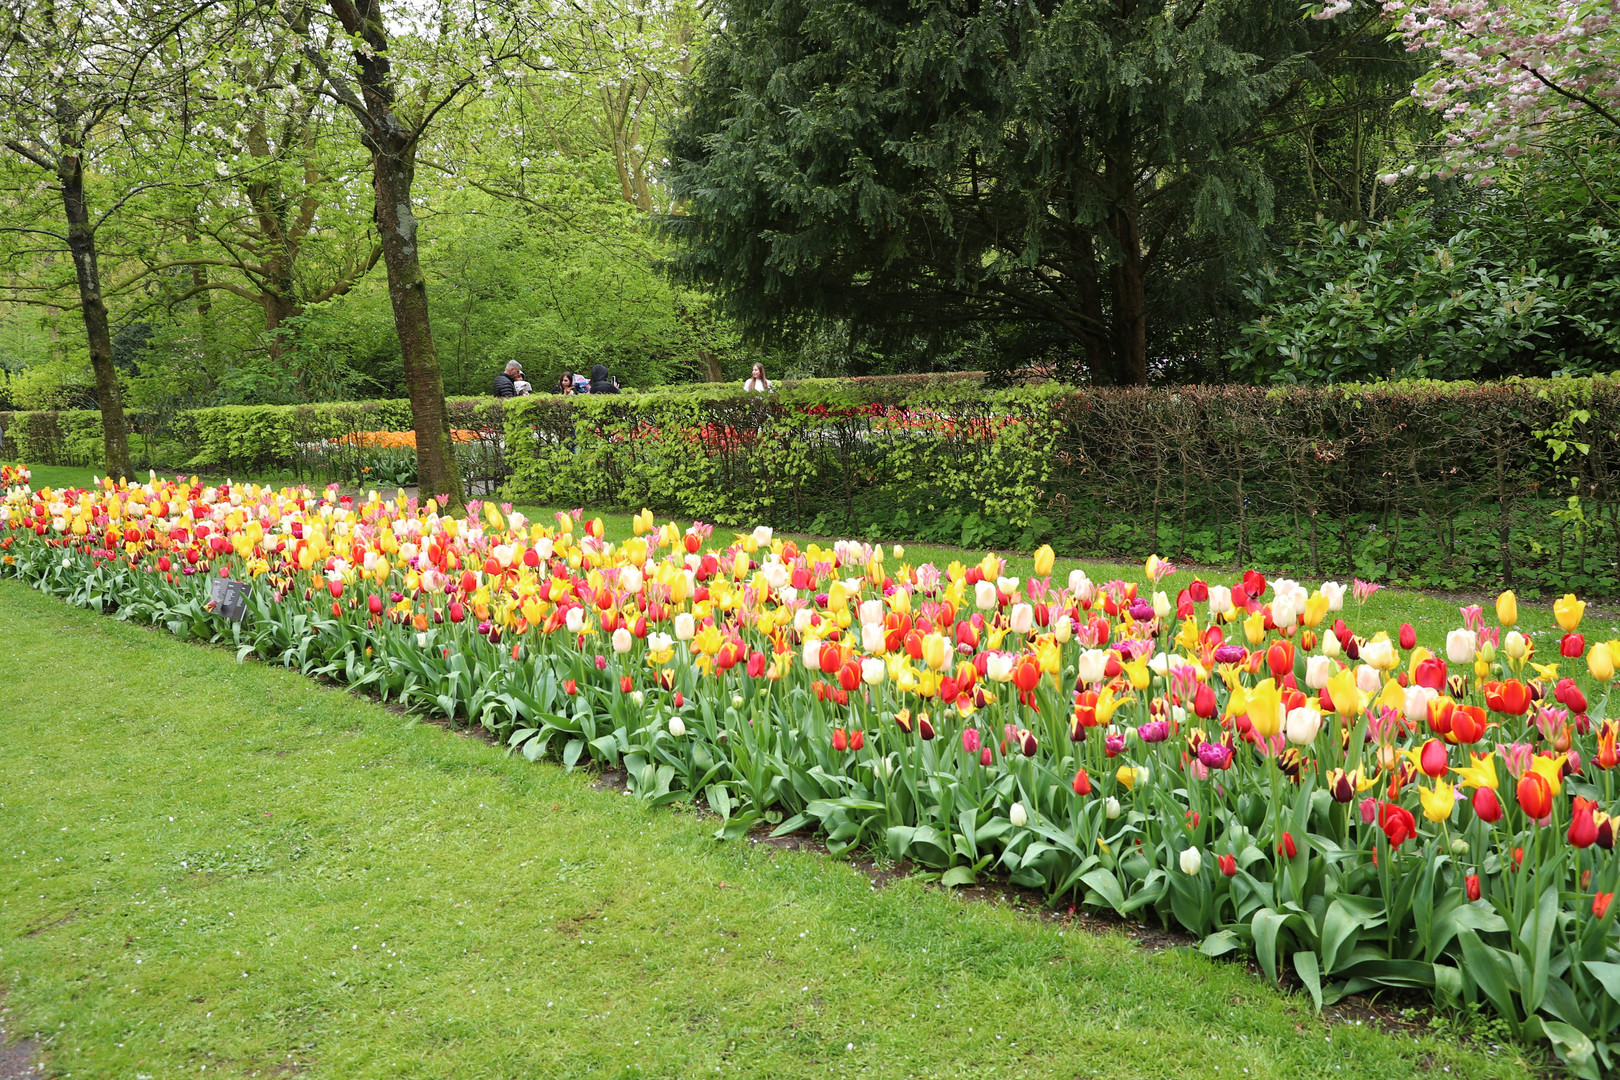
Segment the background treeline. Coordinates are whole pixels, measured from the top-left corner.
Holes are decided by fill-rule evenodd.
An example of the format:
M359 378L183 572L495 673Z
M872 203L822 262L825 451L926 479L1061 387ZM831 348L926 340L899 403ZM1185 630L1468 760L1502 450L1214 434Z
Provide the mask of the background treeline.
M216 405L411 397L415 424L431 396L484 394L500 364L517 358L538 388L600 361L629 386L740 379L757 359L779 378L958 370L1045 374L1076 383L1298 382L1580 374L1614 369L1620 349L1620 205L1614 75L1619 32L1575 3L1503 6L1473 69L1439 59L1454 21L1446 5L1338 3L1325 10L1263 0L1051 0L1015 6L927 2L597 0L565 10L510 0L487 5L275 0L118 8L56 0L0 10L0 409L91 407L116 388L132 407L153 414ZM394 143L357 91L377 80L409 136ZM390 68L368 67L360 39L381 43ZM1540 53L1519 55L1524 26L1537 28ZM394 252L396 202L412 236Z

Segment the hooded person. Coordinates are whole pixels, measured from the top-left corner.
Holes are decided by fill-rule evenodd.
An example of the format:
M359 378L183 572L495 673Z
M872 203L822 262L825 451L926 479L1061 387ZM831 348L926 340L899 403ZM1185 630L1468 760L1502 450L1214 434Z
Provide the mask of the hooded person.
M595 364L591 371L589 394L618 394L620 390L617 381L610 375L606 366L601 364Z

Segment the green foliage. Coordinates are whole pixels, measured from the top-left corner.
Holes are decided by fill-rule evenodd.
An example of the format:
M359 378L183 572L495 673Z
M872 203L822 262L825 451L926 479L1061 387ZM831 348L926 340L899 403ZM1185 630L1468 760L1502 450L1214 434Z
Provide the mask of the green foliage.
M990 392L964 381L888 379L849 383L806 380L768 399L705 388L599 399L529 399L507 408L505 437L512 499L555 505L643 505L700 518L838 534L1027 549L1047 540L1065 552L1140 556L1145 550L1213 566L1255 563L1303 575L1346 576L1452 590L1500 586L1604 594L1620 593L1619 384L1610 379L1373 385L1267 390L1241 387L1066 391L1055 387ZM1588 449L1555 457L1548 439Z
M1340 1063L1364 1076L1523 1080L1533 1074L1512 1048L1493 1052L1431 1032L1396 1040L1371 1025L1323 1024L1299 998L1270 988L1244 968L1180 950L1137 950L1123 937L989 903L972 905L902 876L877 889L849 865L817 854L711 841L714 821L696 814L657 812L551 763L533 763L282 670L70 608L10 581L0 583L1 769L30 781L8 786L0 816L12 847L0 883L0 982L8 987L8 1031L40 1032L49 1069L78 1076L267 1075L276 1070L353 1078L525 1075L569 1079L723 1075L742 1062L757 1075L826 1077L839 1066L874 1077L999 1075L1015 1053L1032 1075L1163 1076L1166 1061L1195 1061L1237 1076L1327 1075Z
M1537 251L1503 244L1505 223L1496 217L1453 231L1428 209L1417 209L1370 227L1321 221L1257 275L1246 294L1258 316L1242 327L1243 343L1227 356L1234 372L1255 382L1294 383L1356 382L1382 378L1479 378L1586 371L1613 361L1620 343L1620 320L1614 305L1620 290L1620 238L1597 224L1567 238L1569 250L1549 268L1537 265Z

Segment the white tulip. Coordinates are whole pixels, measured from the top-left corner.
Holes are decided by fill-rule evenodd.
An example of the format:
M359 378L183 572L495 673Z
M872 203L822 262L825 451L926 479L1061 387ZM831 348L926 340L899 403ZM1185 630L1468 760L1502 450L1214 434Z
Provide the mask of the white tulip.
M1360 664L1356 670L1356 683L1359 690L1370 695L1376 695L1382 689L1382 680L1377 669L1367 664Z
M1321 726L1323 716L1314 707L1304 706L1288 711L1286 722L1286 738L1292 744L1302 746L1307 745L1314 740Z
M1294 594L1290 592L1275 597L1271 604L1272 617L1275 624L1282 630L1292 629L1297 624L1299 612L1295 604Z
M752 533L752 538L756 544L762 547L767 547L771 544L773 533L773 528L766 526L757 526Z
M869 685L876 685L882 682L886 673L886 666L883 660L876 657L867 657L861 661L861 672L863 681Z
M1105 815L1107 819L1112 820L1117 819L1120 815L1122 811L1121 806L1117 798L1110 796L1104 800Z
M636 594L641 591L644 583L643 576L640 570L633 566L626 566L621 569L618 580L619 587L629 594Z
M820 670L820 654L822 643L817 637L806 637L802 644L802 658L804 666L807 670L814 671Z
M686 727L681 717L676 715L670 717L668 724L669 733L673 736L677 738L683 737L686 733Z
M668 633L660 632L654 632L647 637L649 649L654 652L661 652L673 648L673 639Z
M1019 603L1012 607L1009 618L1009 625L1012 632L1024 635L1029 634L1034 624L1034 614L1033 607L1026 603Z
M1062 615L1054 625L1053 633L1056 641L1060 644L1067 644L1073 637L1073 622L1069 615Z
M580 607L570 607L565 618L565 625L570 633L579 633L584 629L585 615L584 609Z
M1477 636L1474 631L1466 629L1456 629L1448 633L1446 639L1447 658L1453 664L1468 664L1474 661L1477 648Z
M1188 848L1181 852L1179 858L1179 864L1182 871L1189 876L1197 875L1201 871L1202 862L1201 851L1197 848Z
M1306 658L1306 683L1309 689L1320 690L1324 688L1334 672L1335 666L1333 660L1326 656L1313 655Z
M814 613L807 607L796 610L793 617L794 630L802 636L808 631Z
M552 539L548 537L544 537L534 543L534 548L539 558L543 562L549 560L554 553L554 543Z
M999 600L995 584L990 581L980 580L975 587L975 604L982 611L993 611L998 605Z
M1013 659L1009 654L998 652L986 653L986 677L993 682L1002 683L1010 681L1014 664Z
M629 652L633 646L634 638L628 628L620 627L613 632L611 641L614 652L621 655Z
M1415 723L1422 723L1428 718L1428 704L1438 696L1438 692L1430 687L1413 685L1406 688L1403 704L1403 712L1406 719Z
M1342 655L1342 648L1337 635L1330 630L1323 635L1321 645L1321 652L1323 656L1336 659Z
M864 626L877 625L881 627L884 622L884 605L882 599L870 599L861 602L858 610L860 623Z
M861 632L862 650L868 653L880 655L886 652L886 637L883 625L872 623L862 625Z
M1516 630L1511 630L1502 638L1502 651L1509 659L1517 661L1522 660L1528 655L1529 650L1528 643L1523 634Z
M1343 609L1346 587L1342 584L1335 581L1327 581L1322 584L1319 591L1328 601L1327 611L1339 611Z
M1077 662L1077 674L1081 681L1087 684L1094 684L1101 681L1105 676L1109 653L1100 649L1090 649L1081 654Z
M675 637L681 641L690 641L695 637L695 617L690 612L679 612L674 619L674 627Z
M1026 825L1028 820L1028 816L1024 806L1020 803L1013 803L1009 810L1009 821L1015 827L1022 827Z
M1365 663L1381 671L1393 669L1399 662L1393 643L1386 639L1372 639L1363 645L1360 651L1360 659Z
M1174 610L1172 603L1166 592L1157 591L1152 594L1152 605L1156 616L1161 619L1168 618Z
M1215 615L1223 615L1233 610L1233 605L1230 587L1214 585L1209 587L1209 608L1211 613Z

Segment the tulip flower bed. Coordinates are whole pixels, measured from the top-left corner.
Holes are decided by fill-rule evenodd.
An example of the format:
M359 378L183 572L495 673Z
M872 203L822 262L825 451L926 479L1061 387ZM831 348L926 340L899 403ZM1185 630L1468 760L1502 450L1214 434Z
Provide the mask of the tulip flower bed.
M1007 578L994 554L974 566L906 566L902 554L851 542L800 548L763 530L723 537L638 515L635 537L615 546L577 513L538 523L490 503L450 517L430 502L156 480L75 492L11 488L0 521L0 571L72 602L203 638L488 729L515 753L624 769L630 793L650 806L702 799L721 818L720 836L817 827L833 850L877 848L959 885L995 873L1063 900L1188 930L1210 955L1251 950L1270 979L1296 978L1318 1005L1382 986L1421 989L1445 1005L1488 1004L1524 1039L1547 1040L1581 1076L1608 1074L1620 1049L1620 938L1615 929L1614 781L1619 725L1605 713L1620 642L1586 642L1574 596L1556 605L1560 656L1536 656L1511 593L1426 648L1409 628L1354 627L1344 585L1312 589L1250 572L1234 583L1196 583L1172 597L1156 588L1172 568L1150 557L1141 582L1053 581L1051 550L1038 551L1032 578ZM210 585L221 576L250 583L243 621L227 622L211 610Z

